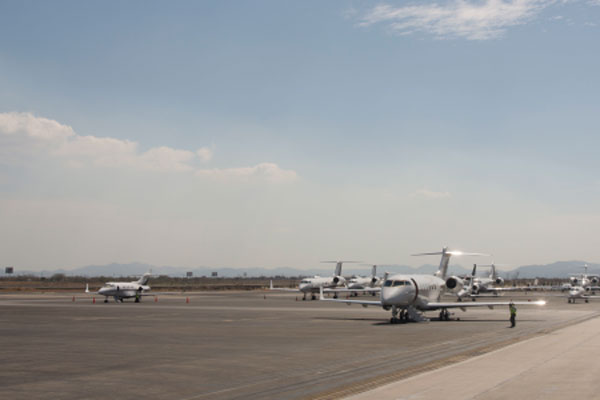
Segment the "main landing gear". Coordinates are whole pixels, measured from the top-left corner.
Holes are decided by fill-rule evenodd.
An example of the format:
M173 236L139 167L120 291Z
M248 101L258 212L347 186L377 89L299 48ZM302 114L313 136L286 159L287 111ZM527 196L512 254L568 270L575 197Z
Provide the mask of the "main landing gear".
M408 310L403 308L399 310L396 306L392 306L392 316L389 323L394 324L401 323L405 323L410 321L409 319Z
M449 321L450 319L450 314L448 310L446 309L442 309L440 312L439 316L439 320L442 321Z

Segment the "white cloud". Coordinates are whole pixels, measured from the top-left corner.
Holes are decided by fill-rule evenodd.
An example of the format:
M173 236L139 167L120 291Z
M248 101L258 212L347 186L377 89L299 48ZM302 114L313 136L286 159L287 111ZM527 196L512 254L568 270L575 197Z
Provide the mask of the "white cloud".
M450 192L440 192L432 191L425 189L419 189L412 193L411 194L412 197L422 197L432 199L448 198L452 196Z
M257 178L273 183L286 182L296 179L295 171L281 169L276 164L264 163L249 167L222 169L199 169L195 166L198 162L207 163L212 159L213 149L204 146L195 152L163 146L153 148L141 153L137 142L108 137L84 136L77 135L71 127L50 119L35 116L30 113L9 112L11 113L0 113L0 161L7 163L17 163L20 155L43 155L53 157L63 161L66 166L79 168L87 166L136 169L135 170L177 172L196 171L198 175L220 178L236 177Z
M9 113L0 113L0 132L6 135L16 135L23 134L33 138L49 141L60 141L65 140L70 137L75 136L75 133L70 126L60 124L56 121L41 117L36 117L29 113L7 112Z
M277 164L271 163L262 163L251 167L230 168L224 169L201 169L196 171L196 174L201 177L205 177L219 179L225 178L226 179L239 179L258 178L265 181L275 183L281 183L290 182L296 179L297 175L295 171L281 169Z
M363 17L358 26L365 27L380 23L388 24L389 29L394 32L403 35L419 32L429 33L439 38L465 38L471 40L485 40L497 38L503 35L507 28L525 23L532 19L546 7L556 2L556 0L486 0L482 1L464 0L454 0L443 4L431 3L426 4L418 3L408 6L396 7L386 4L377 5Z
M207 163L208 162L212 159L213 155L213 149L206 147L202 147L196 151L196 153L200 158L203 162Z

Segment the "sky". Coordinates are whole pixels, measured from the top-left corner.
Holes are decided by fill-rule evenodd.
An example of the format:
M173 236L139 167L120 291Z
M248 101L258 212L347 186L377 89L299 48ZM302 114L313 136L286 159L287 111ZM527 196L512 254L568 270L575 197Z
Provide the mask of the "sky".
M308 1L126 1L0 1L0 170L0 265L24 269L72 268L92 264L139 262L184 267L278 267L315 268L322 259L358 259L369 263L417 265L439 262L437 258L410 257L413 253L454 249L492 254L491 260L511 267L574 259L600 262L600 157L600 0ZM466 266L475 260L464 258L455 261Z

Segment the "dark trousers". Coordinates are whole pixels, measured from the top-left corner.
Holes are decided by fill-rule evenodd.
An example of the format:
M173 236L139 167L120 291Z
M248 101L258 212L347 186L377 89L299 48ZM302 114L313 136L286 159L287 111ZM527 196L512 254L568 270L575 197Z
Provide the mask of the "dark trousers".
M511 327L515 327L516 325L516 315L511 315L510 317Z

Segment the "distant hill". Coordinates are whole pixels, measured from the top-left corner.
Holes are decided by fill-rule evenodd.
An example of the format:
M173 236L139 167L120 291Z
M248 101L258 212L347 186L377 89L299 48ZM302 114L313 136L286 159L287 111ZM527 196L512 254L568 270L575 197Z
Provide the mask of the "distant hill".
M584 272L583 265L588 264L588 273L600 275L600 264L595 264L583 261L574 260L572 261L561 261L550 264L542 265L534 265L522 266L508 272L503 272L502 275L506 277L507 273L510 278L513 278L516 273L518 273L518 278L522 279L545 278L567 278L572 275L580 274Z

